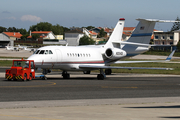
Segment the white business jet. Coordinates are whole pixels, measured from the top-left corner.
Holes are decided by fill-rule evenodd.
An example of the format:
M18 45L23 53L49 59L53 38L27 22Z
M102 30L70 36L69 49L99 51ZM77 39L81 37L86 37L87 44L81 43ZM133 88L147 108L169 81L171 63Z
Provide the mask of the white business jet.
M6 47L5 45L6 49L6 50L17 51L19 51L19 47L10 46L9 43Z
M166 22L164 21L157 20L141 19L136 19L140 22L139 23L129 39L125 42L121 41L124 25L125 20L126 19L122 18L117 22L117 24L113 32L108 41L105 45L101 45L79 46L50 46L42 47L38 49L34 53L34 54L29 57L28 60L34 60L36 68L40 68L43 69L43 74L46 74L50 72L50 69L59 69L63 71L62 74L63 78L67 79L71 77L67 71L84 71L84 73L89 74L91 70L94 70L99 69L101 73L97 75L97 79L103 80L106 76L104 75L107 74L111 74L111 69L159 69L166 70L169 68L153 68L131 67L118 67L110 66L111 64L118 63L128 63L149 62L158 62L154 61L118 61L125 58L134 56L142 53L148 51L150 47L149 42L156 22ZM173 51L167 59L163 61L164 62L165 61L169 61L173 55L175 51ZM105 73L104 73L103 69L105 69Z
M33 52L35 52L37 48L31 48L27 47L23 49L26 51Z

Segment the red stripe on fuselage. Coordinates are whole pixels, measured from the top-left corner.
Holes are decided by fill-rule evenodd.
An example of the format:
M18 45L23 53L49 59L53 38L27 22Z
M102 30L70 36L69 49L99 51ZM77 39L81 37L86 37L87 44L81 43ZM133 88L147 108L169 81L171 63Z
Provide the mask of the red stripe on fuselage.
M43 62L44 63L42 64L51 63L51 64L54 63L67 64L104 64L104 61L82 61L78 62ZM42 62L35 62L38 63L42 63Z

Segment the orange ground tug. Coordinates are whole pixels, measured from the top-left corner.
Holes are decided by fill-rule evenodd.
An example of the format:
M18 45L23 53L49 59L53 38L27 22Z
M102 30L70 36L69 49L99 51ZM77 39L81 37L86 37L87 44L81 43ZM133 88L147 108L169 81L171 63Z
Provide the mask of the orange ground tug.
M8 80L23 80L21 81L31 80L35 78L35 65L33 60L25 60L21 59L23 60L13 60L13 64L11 68L12 69L7 69L6 72L5 78Z

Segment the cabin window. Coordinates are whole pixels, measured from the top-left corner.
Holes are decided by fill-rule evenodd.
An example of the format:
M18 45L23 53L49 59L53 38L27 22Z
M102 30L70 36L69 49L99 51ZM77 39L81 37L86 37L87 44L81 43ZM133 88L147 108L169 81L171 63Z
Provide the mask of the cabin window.
M42 50L38 53L40 54L44 54L45 50Z

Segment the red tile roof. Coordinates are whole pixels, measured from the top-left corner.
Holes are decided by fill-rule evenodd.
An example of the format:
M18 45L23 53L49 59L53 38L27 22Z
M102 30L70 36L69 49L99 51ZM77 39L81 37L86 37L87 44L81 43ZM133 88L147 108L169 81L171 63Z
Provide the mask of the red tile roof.
M2 32L5 34L9 36L10 37L22 38L20 37L23 35L18 32Z
M122 30L127 31L132 31L136 28L134 27L124 27L124 29Z
M47 33L45 34L52 32L50 31L34 31L30 33L35 33L33 34L37 33L40 34Z
M123 32L123 34L127 36L131 36L132 33L130 32Z
M151 39L154 39L154 35L152 33Z
M92 31L88 31L93 35L97 35L97 33Z
M46 36L41 36L38 38L44 38L48 36ZM32 36L28 36L27 38L32 38Z

